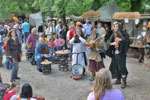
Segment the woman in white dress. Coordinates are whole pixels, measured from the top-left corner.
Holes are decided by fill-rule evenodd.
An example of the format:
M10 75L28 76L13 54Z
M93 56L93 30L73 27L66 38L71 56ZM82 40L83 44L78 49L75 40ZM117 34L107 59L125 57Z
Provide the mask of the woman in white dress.
M84 38L84 34L83 34L81 29L77 29L73 38L69 41L71 45L72 44L73 45L72 58L72 66L76 64L80 64L84 69L83 75L85 72L85 68L87 64L86 56L85 51L86 53L86 45L85 47L86 40Z

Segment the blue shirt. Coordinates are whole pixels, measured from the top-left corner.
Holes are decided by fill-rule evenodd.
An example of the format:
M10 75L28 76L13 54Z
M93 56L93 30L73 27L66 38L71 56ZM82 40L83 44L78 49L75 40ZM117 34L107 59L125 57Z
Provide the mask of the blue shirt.
M100 29L97 29L97 34L100 34Z
M92 29L92 25L90 24L84 24L83 27L86 31L86 35L91 35L92 34L91 27Z
M30 29L30 24L26 22L25 21L22 25L23 32L31 32L29 31Z
M61 27L59 23L57 26L56 24L56 28L57 32L60 32L61 31Z
M36 56L40 56L43 57L43 55L41 53L41 44L39 42L36 46L35 50L35 54ZM45 43L42 45L44 50L43 49L43 54L46 54L45 47L48 48L49 54L51 54L51 50L50 49L46 43Z

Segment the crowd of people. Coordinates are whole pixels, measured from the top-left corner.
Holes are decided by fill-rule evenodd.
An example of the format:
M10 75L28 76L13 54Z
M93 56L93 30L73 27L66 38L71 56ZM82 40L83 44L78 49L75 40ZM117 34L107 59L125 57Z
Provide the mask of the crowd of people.
M2 66L3 50L4 49L6 57L6 69L12 69L11 77L10 81L13 83L11 88L12 90L5 95L3 100L27 100L22 98L32 98L32 90L31 85L27 84L22 87L22 91L19 99L5 99L6 98L11 98L10 94L13 95L19 91L20 85L16 81L16 79L21 79L18 75L19 66L19 62L21 62L22 54L22 45L24 42L26 52L31 52L32 56L30 60L31 64L36 60L37 70L42 73L41 62L46 59L52 62L56 56L55 52L59 50L63 50L67 49L72 52L67 56L73 67L76 64L80 64L83 68L83 76L85 73L87 65L88 67L88 71L91 72L91 77L89 78L90 82L95 80L94 91L88 95L88 100L125 100L122 94L118 89L112 89L111 76L112 73L112 78L117 78L115 84L121 84L121 88L125 89L126 85L126 81L128 73L126 65L126 54L128 50L129 44L129 36L125 29L123 29L123 25L118 22L113 22L113 31L108 24L103 24L99 22L95 23L94 21L90 22L87 18L84 25L81 21L76 22L72 21L66 25L59 21L56 27L53 22L49 22L47 27L42 21L37 29L36 27L31 28L30 23L26 20L21 24L16 23L4 24L0 23L0 66ZM111 57L111 63L108 71L105 67L103 62L106 55ZM23 94L27 86L30 91L30 95ZM111 94L112 97L107 96ZM12 97L17 98L15 96ZM114 98L110 99L109 98ZM33 100L35 99L30 99Z

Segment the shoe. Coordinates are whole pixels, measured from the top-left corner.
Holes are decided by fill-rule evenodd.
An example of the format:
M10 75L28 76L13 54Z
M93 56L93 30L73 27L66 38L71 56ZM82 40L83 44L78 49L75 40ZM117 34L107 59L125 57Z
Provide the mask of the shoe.
M122 77L121 87L122 89L126 88L126 77L124 77L123 79Z
M40 69L37 70L40 72L42 72L42 70Z
M22 79L20 77L16 77L16 79Z
M85 71L86 71L84 67L83 69L83 77L85 75Z
M121 84L121 80L122 79L118 78L117 79L114 84L114 85Z
M90 81L94 81L94 77L90 77L89 81L90 79Z

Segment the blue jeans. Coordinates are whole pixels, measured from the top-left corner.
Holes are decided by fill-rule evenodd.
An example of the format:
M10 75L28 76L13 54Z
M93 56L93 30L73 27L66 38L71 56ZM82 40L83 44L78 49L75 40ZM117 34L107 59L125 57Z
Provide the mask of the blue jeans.
M3 53L3 47L2 49L3 46L0 42L0 66L2 66Z
M13 65L11 76L11 80L14 81L16 79L18 72L19 68L18 64L20 63L15 63L11 64Z
M2 63L3 57L3 53L0 52L0 67L2 67Z
M24 32L24 42L26 45L26 41L28 37L29 33L30 32Z
M10 62L9 58L7 57L6 56L6 61L5 62L7 70L8 69L12 69L13 66Z
M37 70L41 69L40 64L41 63L43 59L46 59L50 61L53 61L54 57L54 56L49 57L51 58L43 58L42 56L36 56L37 69L39 69Z

